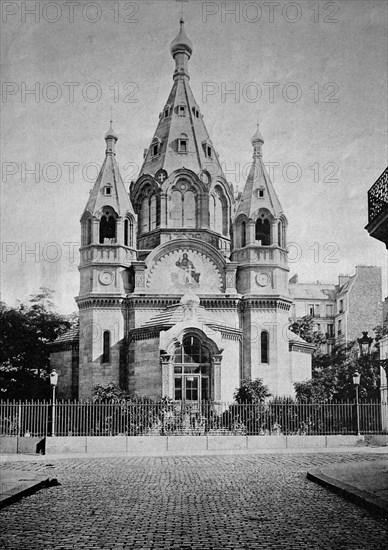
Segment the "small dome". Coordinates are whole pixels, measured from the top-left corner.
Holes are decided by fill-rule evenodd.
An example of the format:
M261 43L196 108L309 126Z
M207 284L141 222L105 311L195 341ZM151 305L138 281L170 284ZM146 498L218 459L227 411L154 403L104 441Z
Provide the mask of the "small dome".
M110 121L110 126L108 131L107 131L105 135L105 139L112 138L113 138L116 140L118 140L118 136L114 130L113 129L112 125L112 121Z
M176 38L172 42L170 48L171 53L173 57L177 53L182 51L187 53L189 57L191 56L193 49L192 43L190 39L186 35L184 28L184 21L181 17L180 22L180 30Z
M252 145L253 145L258 142L264 143L264 140L260 132L259 127L259 123L257 126L257 129L254 135L252 136L251 141Z

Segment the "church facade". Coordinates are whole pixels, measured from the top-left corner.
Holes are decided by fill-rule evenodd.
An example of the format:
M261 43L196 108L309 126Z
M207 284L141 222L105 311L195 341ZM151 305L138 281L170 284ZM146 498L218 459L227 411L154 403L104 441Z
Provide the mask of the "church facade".
M263 138L258 128L251 140L253 161L243 192L237 200L223 173L217 152L206 129L203 117L189 85L189 62L193 49L181 19L179 34L170 46L175 65L172 89L161 113L138 177L127 192L116 159L117 135L111 126L105 136L106 148L105 159L81 219L80 292L76 299L79 310L79 329L58 339L52 348L51 366L59 372L59 396L64 398L91 399L95 385L114 382L131 393L158 399L169 397L180 401L197 402L201 400L230 401L243 378L262 378L273 395L292 395L294 382L310 378L312 346L288 330L291 300L288 287L287 219L263 163Z

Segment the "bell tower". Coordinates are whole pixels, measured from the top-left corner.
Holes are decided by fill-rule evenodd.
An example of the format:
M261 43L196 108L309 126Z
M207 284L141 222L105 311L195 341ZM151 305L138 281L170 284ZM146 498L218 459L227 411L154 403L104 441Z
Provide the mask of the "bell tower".
M111 120L109 131L105 135L106 147L105 158L81 219L80 278L80 292L76 300L79 308L80 328L79 399L89 398L96 384L105 384L112 381L121 383L124 376L124 307L123 302L131 286L129 267L136 258L136 217L117 164L115 148L118 137L113 129Z
M238 263L237 276L237 291L242 295L241 304L241 325L243 329L243 377L262 378L267 381L272 394L290 394L290 389L285 382L289 377L289 354L287 334L289 308L292 302L289 297L288 289L287 232L287 221L272 183L264 166L262 150L264 141L258 126L251 140L253 148L253 162L245 186L238 205L233 226L233 250L230 261Z

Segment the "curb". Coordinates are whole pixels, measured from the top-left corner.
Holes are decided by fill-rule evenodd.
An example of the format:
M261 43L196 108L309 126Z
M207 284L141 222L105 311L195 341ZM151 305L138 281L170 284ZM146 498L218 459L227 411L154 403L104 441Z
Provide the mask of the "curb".
M312 470L307 472L307 479L316 483L360 506L371 512L388 519L388 502L381 499L372 493L358 489L348 484L331 477L323 473L319 470Z

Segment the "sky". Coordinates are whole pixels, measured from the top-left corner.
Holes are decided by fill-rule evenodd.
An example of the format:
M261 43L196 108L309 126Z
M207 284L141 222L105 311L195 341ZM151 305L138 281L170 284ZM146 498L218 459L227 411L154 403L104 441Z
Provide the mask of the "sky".
M337 282L338 274L353 274L357 265L382 265L383 275L383 296L387 295L387 255L384 244L370 237L364 228L368 221L367 191L387 166L387 2L376 0L299 1L179 2L172 0L121 2L107 0L94 2L79 0L75 2L1 2L2 68L1 138L2 144L1 214L1 299L13 307L43 286L53 289L58 310L67 314L77 309L74 299L79 290L80 218L105 154L104 138L112 111L115 131L120 135L116 150L122 176L128 187L142 164L143 149L149 146L172 85L174 63L168 47L179 31L179 19L183 10L186 31L194 46L189 64L190 83L227 178L241 192L252 160L251 138L259 121L264 140L263 157L289 223L288 235L290 276L298 272L299 282Z

